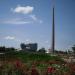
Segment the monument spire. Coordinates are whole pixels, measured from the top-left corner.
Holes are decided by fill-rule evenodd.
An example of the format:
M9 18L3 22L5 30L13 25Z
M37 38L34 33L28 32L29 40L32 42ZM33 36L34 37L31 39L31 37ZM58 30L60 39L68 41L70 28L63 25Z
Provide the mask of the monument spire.
M54 14L55 8L53 4L53 13L52 26L52 44L51 49L52 53L54 53L55 47L55 18Z

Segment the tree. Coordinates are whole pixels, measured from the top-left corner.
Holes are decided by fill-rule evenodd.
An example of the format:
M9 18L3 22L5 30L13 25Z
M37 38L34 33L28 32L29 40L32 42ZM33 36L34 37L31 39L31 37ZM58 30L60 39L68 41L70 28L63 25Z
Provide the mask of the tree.
M15 52L16 50L16 49L12 47L10 48L5 48L5 51L8 52Z
M75 45L73 45L72 49L75 56Z
M47 52L46 51L45 48L42 48L38 50L38 52L43 53Z
M5 47L3 46L4 47L0 47L0 52L3 53L5 52Z
M26 49L26 45L23 43L20 44L22 50L25 50Z

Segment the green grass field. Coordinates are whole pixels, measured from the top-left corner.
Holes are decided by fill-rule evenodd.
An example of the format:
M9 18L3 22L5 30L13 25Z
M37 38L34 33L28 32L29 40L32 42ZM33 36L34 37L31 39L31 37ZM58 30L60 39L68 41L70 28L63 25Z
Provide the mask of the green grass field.
M40 75L44 75L46 73L47 69L49 66L56 69L55 75L58 75L60 73L69 72L69 68L65 66L63 66L61 65L66 63L62 60L64 59L60 59L62 58L58 56L52 56L51 54L43 53L32 53L20 51L21 52L13 52L7 53L3 55L0 56L1 57L1 61L3 61L2 66L0 68L0 72L4 72L7 73L11 71L12 73L12 75L23 75L19 73L21 72L20 71L27 73L25 72L29 73L28 72L31 71L32 66L35 65L35 66L40 74ZM15 65L14 62L15 64L17 60L20 61L21 64L19 68L16 69L16 66L13 65ZM1 73L0 75L2 75ZM4 73L3 75L5 75ZM27 74L29 75L31 74Z
M55 60L53 61L58 61L62 63L64 63L63 59L60 58L62 57L56 56L51 56L51 54L45 53L34 53L36 52L32 53L30 52L26 52L22 51L24 52L20 51L22 52L15 52L7 53L4 55L6 59L11 59L12 58L16 59L17 58L21 60L23 62L35 61L39 62L40 61L46 62L51 61Z

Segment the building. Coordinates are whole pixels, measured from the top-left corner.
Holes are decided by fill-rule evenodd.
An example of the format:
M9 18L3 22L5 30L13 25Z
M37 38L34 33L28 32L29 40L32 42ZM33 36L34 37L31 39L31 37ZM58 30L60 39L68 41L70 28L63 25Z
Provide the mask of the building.
M32 43L26 44L22 43L21 45L21 49L27 51L32 52L36 52L37 50L37 43Z

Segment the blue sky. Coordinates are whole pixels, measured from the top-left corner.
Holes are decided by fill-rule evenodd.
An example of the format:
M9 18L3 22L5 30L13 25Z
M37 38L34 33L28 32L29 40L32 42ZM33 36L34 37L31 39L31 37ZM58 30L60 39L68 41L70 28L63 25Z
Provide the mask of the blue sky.
M20 43L25 42L23 43L27 43L31 42L33 43L37 42L39 48L44 47L47 49L51 48L51 44L52 22L52 0L0 0L0 45L2 46L11 47L20 48ZM61 50L65 50L69 48L73 45L75 44L75 0L55 0L55 28L56 26L55 31L56 34L55 43L56 41L55 45L56 49Z

